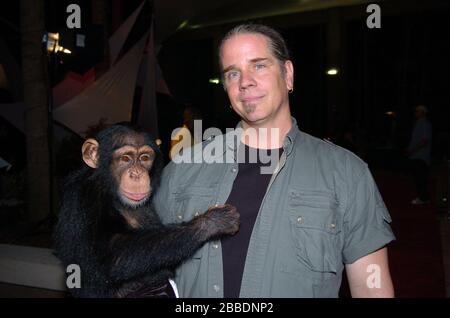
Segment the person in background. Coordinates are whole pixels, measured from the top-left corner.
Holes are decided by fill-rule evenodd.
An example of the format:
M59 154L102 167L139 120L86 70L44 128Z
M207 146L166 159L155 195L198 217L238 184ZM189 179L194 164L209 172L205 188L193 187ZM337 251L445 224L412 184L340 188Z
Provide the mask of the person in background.
M429 175L429 168L431 159L432 126L427 117L428 109L423 105L419 105L415 107L415 115L416 121L412 133L408 148L407 148L406 153L410 161L410 165L415 182L418 196L411 201L411 204L416 205L420 205L429 203L428 181Z
M202 120L202 116L200 111L198 108L189 105L184 109L183 116L183 124L182 126L171 139L171 146L169 154L170 159L172 159L172 151L179 142L185 138L190 140L191 147L192 146L202 141L196 139L196 134L194 134L194 124L196 120Z

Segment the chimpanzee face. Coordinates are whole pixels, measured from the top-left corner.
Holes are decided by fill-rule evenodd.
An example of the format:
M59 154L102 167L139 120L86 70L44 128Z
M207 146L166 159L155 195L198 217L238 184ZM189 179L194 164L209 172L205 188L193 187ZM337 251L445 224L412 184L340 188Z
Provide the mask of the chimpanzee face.
M141 146L137 145L125 145L114 151L112 156L111 173L119 186L117 189L120 200L127 206L133 207L141 205L148 199L151 193L151 181L149 173L155 158L155 152L150 146L146 145Z
M114 183L112 188L122 205L129 208L136 208L145 204L148 200L152 192L150 172L156 157L155 150L147 143L144 135L136 133L127 135L120 138L115 138L109 153L110 159L105 161L109 166L108 172L111 176ZM98 168L100 160L98 154L99 142L94 139L87 139L82 148L84 163L93 168Z

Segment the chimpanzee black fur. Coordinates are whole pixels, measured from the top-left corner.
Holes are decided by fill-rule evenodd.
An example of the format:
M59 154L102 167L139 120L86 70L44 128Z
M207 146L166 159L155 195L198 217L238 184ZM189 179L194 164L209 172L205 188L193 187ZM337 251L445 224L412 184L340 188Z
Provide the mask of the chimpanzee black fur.
M65 184L59 218L54 234L56 254L60 259L65 267L72 263L81 267L81 288L74 288L70 290L74 297L156 297L165 295L163 291L176 267L189 257L207 241L235 233L239 226L239 216L234 207L228 205L212 208L190 221L179 224L163 225L152 207L151 197L141 206L129 207L117 197L117 182L111 175L112 152L123 145L125 138L141 135L145 135L145 143L155 151L156 156L150 171L152 194L158 187L163 164L161 152L152 137L131 127L120 125L115 125L100 132L96 139L99 144L99 166L96 170L85 165L70 176ZM139 226L131 226L125 216L131 217Z

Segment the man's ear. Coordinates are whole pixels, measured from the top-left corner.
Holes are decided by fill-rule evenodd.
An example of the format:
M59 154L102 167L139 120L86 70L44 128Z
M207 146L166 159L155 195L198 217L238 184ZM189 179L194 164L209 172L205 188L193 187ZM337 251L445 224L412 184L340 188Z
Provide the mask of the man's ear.
M285 80L287 89L290 90L294 88L294 69L292 61L288 60L286 61L285 62Z
M156 142L157 146L160 146L162 143L161 139L156 139Z
M82 156L83 160L89 167L94 168L98 168L98 151L99 143L94 139L90 138L85 141L82 147Z

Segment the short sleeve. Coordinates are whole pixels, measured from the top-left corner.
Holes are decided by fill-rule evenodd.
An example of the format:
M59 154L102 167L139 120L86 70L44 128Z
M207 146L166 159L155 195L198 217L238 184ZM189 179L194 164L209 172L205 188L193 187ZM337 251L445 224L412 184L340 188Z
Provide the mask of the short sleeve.
M365 170L355 183L350 195L347 208L344 217L344 222L343 226L344 232L344 239L343 260L346 264L354 262L360 258L369 254L383 247L395 239L393 232L390 226L392 220L379 192L374 180L367 166Z

